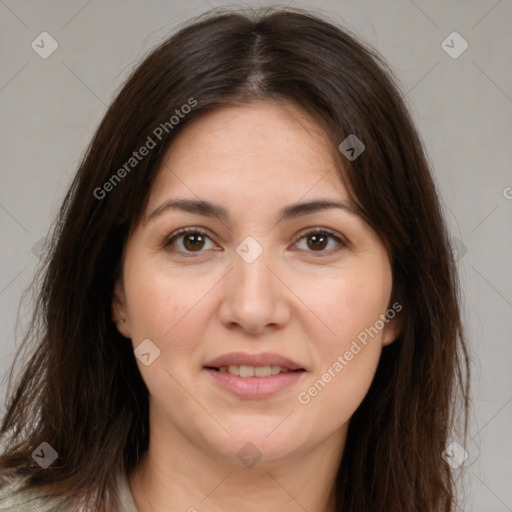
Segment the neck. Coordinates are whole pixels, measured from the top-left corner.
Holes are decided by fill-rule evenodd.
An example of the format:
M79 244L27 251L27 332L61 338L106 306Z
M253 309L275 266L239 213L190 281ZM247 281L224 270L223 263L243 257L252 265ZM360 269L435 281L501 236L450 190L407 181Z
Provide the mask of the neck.
M259 512L263 509L270 512L296 512L304 509L310 512L334 512L335 480L346 437L346 425L307 453L291 454L283 459L266 462L264 457L253 467L244 467L238 459L231 460L220 457L213 450L209 451L197 446L189 439L175 432L158 435L162 430L151 432L149 449L136 469L129 477L129 483L138 512L166 512L171 509L189 512L224 512L228 510L243 510L247 512Z

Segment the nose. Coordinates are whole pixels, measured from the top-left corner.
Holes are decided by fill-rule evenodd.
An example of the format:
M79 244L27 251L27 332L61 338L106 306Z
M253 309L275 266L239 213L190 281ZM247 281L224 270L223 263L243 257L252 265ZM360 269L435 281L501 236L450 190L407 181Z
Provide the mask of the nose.
M251 334L258 334L280 329L289 322L291 315L286 285L278 278L278 272L270 268L270 263L264 252L255 261L248 263L242 258L235 254L233 268L225 277L222 292L222 301L219 311L219 316L222 323L229 328L239 328Z

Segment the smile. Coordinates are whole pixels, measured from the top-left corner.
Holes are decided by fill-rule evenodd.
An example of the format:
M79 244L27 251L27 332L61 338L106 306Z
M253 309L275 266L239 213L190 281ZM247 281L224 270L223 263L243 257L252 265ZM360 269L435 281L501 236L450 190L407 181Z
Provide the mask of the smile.
M282 373L293 371L283 367L271 365L263 366L235 365L230 365L228 366L223 366L219 368L211 368L220 372L227 373L244 378L252 377L256 377L260 378L264 377L268 377ZM301 370L293 370L297 372Z
M220 389L245 400L259 400L268 398L281 392L297 383L307 371L304 370L291 370L274 367L275 374L256 376L255 373L265 373L272 372L272 367L254 367L242 365L240 367L236 366L222 367L225 369L203 368L209 376ZM237 371L243 375L236 375Z
M218 388L243 399L250 400L264 399L282 391L298 382L307 371L301 364L280 354L266 352L262 353L232 352L218 357L207 362L203 368L214 382Z

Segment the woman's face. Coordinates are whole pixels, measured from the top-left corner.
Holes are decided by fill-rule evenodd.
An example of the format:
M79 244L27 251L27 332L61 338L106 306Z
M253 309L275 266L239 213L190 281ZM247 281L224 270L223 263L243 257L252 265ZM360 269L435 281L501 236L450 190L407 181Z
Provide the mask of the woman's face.
M216 457L245 460L261 458L260 464L293 459L321 446L326 439L343 439L349 420L367 392L375 372L383 345L395 339L395 320L388 320L391 296L392 276L387 251L375 232L349 207L347 191L336 173L331 147L320 127L297 106L257 102L243 106L225 106L195 119L177 135L166 155L150 196L144 219L131 234L125 247L122 278L116 285L113 305L116 315L125 319L117 328L132 341L140 371L150 393L150 428L172 440L183 440ZM320 202L333 202L341 206L317 208Z

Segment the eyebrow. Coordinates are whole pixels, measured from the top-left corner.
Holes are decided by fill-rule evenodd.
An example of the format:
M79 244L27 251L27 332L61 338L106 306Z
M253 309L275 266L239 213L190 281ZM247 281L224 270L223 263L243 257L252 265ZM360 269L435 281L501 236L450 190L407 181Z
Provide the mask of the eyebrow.
M165 212L171 210L177 210L212 218L216 218L227 223L230 217L228 211L224 208L220 206L204 200L180 199L169 199L163 203L152 212L145 217L145 223L148 223ZM289 204L280 211L278 218L279 222L325 210L335 208L344 210L354 215L359 215L355 209L349 202L343 201L336 201L325 199L318 199L307 202Z

